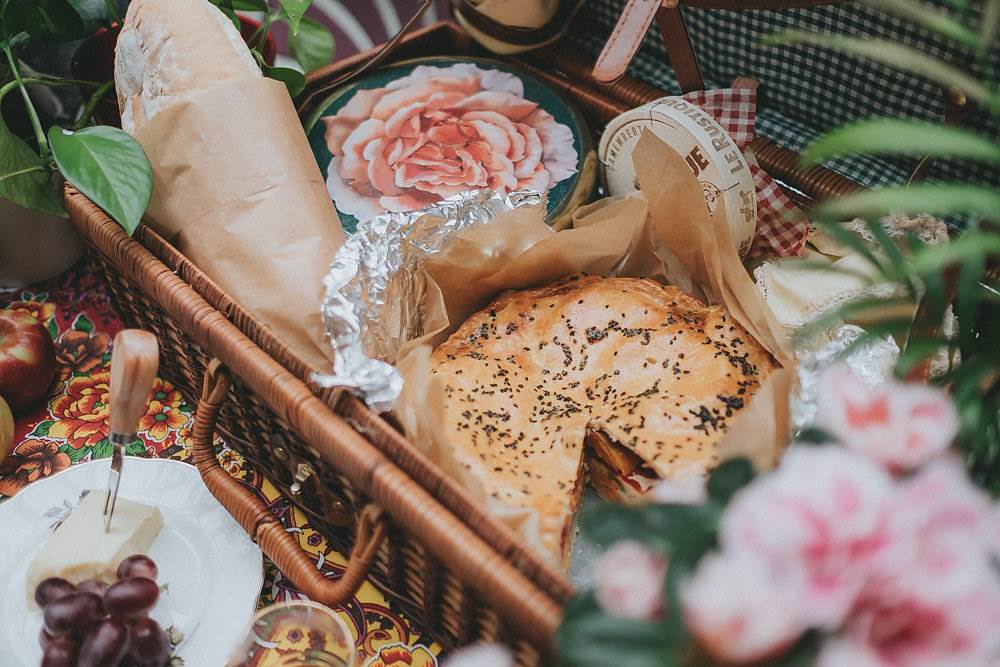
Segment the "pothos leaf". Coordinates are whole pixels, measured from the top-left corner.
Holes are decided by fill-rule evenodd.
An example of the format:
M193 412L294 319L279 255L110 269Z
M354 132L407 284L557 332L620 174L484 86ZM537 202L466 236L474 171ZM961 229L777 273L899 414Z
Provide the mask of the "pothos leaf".
M305 86L306 82L305 76L302 73L290 68L280 67L270 67L265 64L261 66L265 76L283 82L286 86L291 97L295 97L301 93Z
M726 460L718 466L710 473L707 483L708 496L721 505L725 505L735 493L752 481L755 476L755 472L753 466L749 460L744 458Z
M333 36L323 24L305 16L301 22L299 32L289 36L289 45L292 54L305 71L310 71L329 64L333 59L335 44Z
M73 132L55 126L49 130L49 142L57 164L65 177L120 224L130 234L137 228L150 200L153 181L152 168L141 146L131 136L119 129L105 126L96 126Z
M312 3L312 0L279 0L281 6L284 14L288 21L291 32L294 35L298 33L301 20Z
M12 134L0 118L0 196L22 207L56 216L65 216L59 191L52 178L52 173L44 161L21 139Z

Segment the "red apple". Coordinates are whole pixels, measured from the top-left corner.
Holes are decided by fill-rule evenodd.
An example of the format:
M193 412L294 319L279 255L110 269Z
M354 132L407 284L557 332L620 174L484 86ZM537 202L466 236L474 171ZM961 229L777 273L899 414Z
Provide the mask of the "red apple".
M0 394L15 413L31 405L44 395L52 381L55 371L55 347L47 330L33 317L23 310L7 309L0 311Z

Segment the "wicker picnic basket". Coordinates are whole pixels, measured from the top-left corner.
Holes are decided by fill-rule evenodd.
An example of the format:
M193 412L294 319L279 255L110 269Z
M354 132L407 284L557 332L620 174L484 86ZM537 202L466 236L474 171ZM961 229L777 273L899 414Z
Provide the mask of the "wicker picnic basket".
M126 325L154 331L161 344L161 371L198 409L194 432L196 462L209 488L280 568L305 594L331 605L345 601L369 575L428 634L446 649L481 639L504 641L514 646L521 665L548 663L562 605L574 594L566 575L541 561L510 530L495 520L382 418L347 392L316 387L309 379L313 370L150 227L142 225L132 237L70 184L64 197L67 209L104 271L116 305ZM554 46L541 54L512 61L573 99L596 130L623 111L663 96L665 92L628 76L606 86L593 81L592 63L573 50ZM258 497L220 467L213 448L214 434L221 435L297 505L338 550L351 554L345 572L338 579L326 579ZM802 204L856 189L858 185L821 167L800 168L797 155L762 137L752 146L759 162ZM441 22L396 42L390 61L430 55L478 53L474 44L455 23ZM309 89L315 92L362 64L371 54L360 54L314 74Z

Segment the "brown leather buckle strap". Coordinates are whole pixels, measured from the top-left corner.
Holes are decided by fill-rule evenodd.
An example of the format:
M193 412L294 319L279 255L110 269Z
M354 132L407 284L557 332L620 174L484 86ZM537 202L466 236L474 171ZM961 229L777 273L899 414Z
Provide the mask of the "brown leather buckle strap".
M194 461L208 489L288 578L311 599L329 606L341 606L351 599L366 579L387 531L387 525L381 509L372 503L363 509L358 519L355 543L343 575L337 580L328 579L316 566L315 561L302 550L295 536L289 533L260 498L221 467L213 445L218 415L228 393L231 383L228 370L214 358L206 369L202 395L196 412L192 438Z

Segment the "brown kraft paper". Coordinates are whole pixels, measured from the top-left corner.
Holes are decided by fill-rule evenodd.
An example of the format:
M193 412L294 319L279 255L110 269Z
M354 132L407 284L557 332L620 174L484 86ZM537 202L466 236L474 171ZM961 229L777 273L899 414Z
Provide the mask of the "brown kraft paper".
M675 285L709 304L721 304L769 351L780 365L764 382L747 407L738 414L717 449L721 459L747 455L762 470L774 466L789 436L788 402L794 379L794 362L789 344L742 265L725 221L708 216L700 186L680 156L652 134L645 131L633 154L641 187L640 195L602 200L577 211L574 228L557 232L544 225L545 206L525 207L506 212L489 224L464 230L448 248L426 260L422 269L427 286L424 308L424 335L403 345L397 365L404 377L404 389L393 411L412 441L540 553L544 553L538 530L539 518L530 510L509 506L483 492L473 476L450 455L449 434L445 430L443 381L429 372L430 353L465 320L505 290L543 286L575 273L647 277Z
M323 370L329 369L332 352L326 341L321 315L322 280L345 237L321 175L284 84L268 79L249 78L224 83L163 109L135 134L152 162L154 175L153 195L146 219L157 231L172 241L175 247L310 365Z

